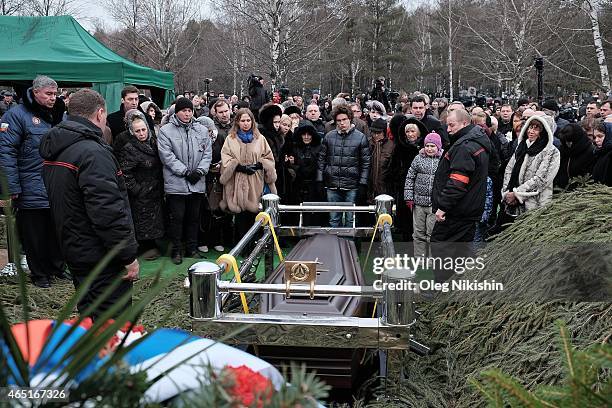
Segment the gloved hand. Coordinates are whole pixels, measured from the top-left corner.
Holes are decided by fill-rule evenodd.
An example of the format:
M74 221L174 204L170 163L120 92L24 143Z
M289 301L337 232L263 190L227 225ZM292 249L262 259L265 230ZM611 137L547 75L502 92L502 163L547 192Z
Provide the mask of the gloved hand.
M251 166L251 165L246 166L244 165L239 165L236 167L236 171L239 172L244 173L248 175L251 175L255 173L255 171Z
M412 211L414 207L414 201L412 200L407 200L406 202L406 206Z
M189 171L185 177L190 184L196 184L201 178L203 174L198 170L194 170L190 172Z
M368 197L367 196L368 191L367 189L367 185L363 184L360 184L358 187L358 199L364 202L366 201Z

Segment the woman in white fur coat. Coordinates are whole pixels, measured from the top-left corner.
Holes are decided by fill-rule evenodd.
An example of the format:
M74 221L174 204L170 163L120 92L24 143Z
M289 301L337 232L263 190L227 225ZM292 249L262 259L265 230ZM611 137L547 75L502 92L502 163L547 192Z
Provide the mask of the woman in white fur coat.
M553 144L553 132L545 117L537 115L529 118L522 128L519 136L517 149L505 169L502 198L509 207L518 207L523 206L526 212L543 206L550 202L553 192L553 181L560 167L560 152Z

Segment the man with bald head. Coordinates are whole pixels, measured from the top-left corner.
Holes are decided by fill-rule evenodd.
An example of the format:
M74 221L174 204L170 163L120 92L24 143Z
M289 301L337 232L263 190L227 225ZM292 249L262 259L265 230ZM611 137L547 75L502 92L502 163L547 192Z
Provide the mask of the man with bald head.
M446 244L455 242L470 243L474 240L476 222L480 221L484 209L489 160L489 155L492 149L490 140L482 128L471 124L471 116L467 111L460 109L449 113L447 120L447 127L451 142L451 147L441 158L434 178L432 194L432 210L436 217L436 223L431 235L432 249L435 256L447 257L470 256L469 248L471 244L463 245ZM444 281L451 276L445 271L434 271L436 281Z
M305 118L311 123L316 130L320 137L325 137L325 125L321 119L321 115L319 106L315 103L316 104L310 103L306 108Z

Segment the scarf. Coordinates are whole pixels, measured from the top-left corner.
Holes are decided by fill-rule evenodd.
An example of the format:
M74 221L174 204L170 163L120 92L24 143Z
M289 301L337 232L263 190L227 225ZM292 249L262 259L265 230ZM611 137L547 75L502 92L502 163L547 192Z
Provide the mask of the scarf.
M245 132L240 129L238 129L237 135L242 142L246 144L251 143L253 139L253 133L252 129L247 132Z
M532 157L544 150L548 143L548 135L543 131L539 138L528 147L527 144L527 138L523 139L519 144L516 150L515 155L516 159L512 171L508 187L508 191L513 191L513 189L519 185L519 174L526 155L532 156Z

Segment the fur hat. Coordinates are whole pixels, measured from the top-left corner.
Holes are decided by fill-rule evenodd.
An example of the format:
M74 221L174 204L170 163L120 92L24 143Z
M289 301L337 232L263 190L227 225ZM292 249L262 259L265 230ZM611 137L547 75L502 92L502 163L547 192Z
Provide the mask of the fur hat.
M439 134L435 132L431 132L425 137L424 141L424 145L426 145L429 143L436 145L438 149L438 151L441 151L442 147L442 143L441 138Z
M273 103L267 103L260 108L259 115L259 123L263 125L271 124L272 121L275 116L282 116L282 110L280 106Z
M181 110L189 108L193 111L193 105L192 101L185 97L179 97L175 104L175 112L180 112Z
M313 146L317 146L320 144L321 138L317 131L315 127L308 122L304 121L299 123L301 124L294 130L293 135L294 142L300 145L303 144L302 135L307 133L312 136L312 140L311 145Z
M300 108L294 105L290 106L288 106L282 113L289 115L296 113L300 115L301 117L302 113L300 109Z
M401 128L402 123L406 120L406 115L404 115L401 111L395 114L394 114L389 123L389 128L391 132L392 138L396 141L399 137L400 132L404 132L404 128Z
M398 143L401 145L407 145L408 143L406 139L405 132L406 125L411 124L416 125L419 130L419 141L423 140L424 136L428 134L429 132L426 126L412 115L406 115L406 117L400 126L399 130L399 134Z

